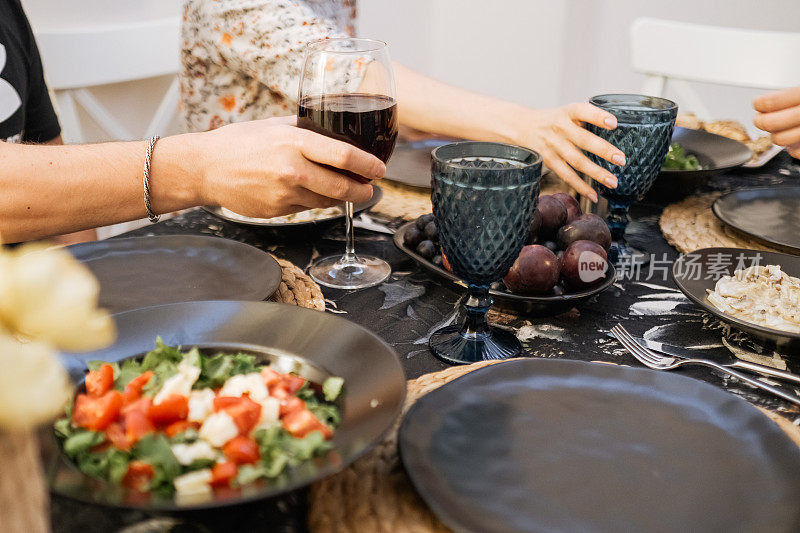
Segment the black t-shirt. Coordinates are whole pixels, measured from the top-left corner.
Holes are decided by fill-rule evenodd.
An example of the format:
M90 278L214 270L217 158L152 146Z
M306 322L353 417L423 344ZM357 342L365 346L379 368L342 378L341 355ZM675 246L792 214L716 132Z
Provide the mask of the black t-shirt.
M32 32L19 0L0 0L0 141L19 142L46 142L60 135L60 126L52 105L44 78L38 49Z

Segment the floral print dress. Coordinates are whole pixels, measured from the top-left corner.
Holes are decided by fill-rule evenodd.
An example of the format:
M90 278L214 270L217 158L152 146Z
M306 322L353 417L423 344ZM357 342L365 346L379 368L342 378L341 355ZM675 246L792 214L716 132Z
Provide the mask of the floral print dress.
M320 39L352 36L354 32L355 0L185 0L182 29L182 63L180 82L184 117L189 132L214 129L228 123L296 114L298 88L306 44Z

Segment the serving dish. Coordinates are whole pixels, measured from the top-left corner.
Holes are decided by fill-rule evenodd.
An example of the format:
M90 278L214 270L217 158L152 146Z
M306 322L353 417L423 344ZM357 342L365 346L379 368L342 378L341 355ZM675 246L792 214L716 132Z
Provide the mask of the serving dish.
M707 290L714 290L717 280L723 275L732 275L737 268L745 268L757 263L763 266L772 265L779 265L789 276L800 277L800 257L781 253L735 248L719 248L700 249L682 256L674 263L672 271L677 286L690 300L735 329L747 333L768 347L790 354L800 349L800 334L782 331L757 325L726 314L711 304L707 298Z
M478 369L423 396L408 411L399 432L400 458L416 489L435 514L455 532L624 531L796 531L800 525L800 510L795 503L800 495L800 451L784 431L746 401L707 383L681 375L620 366L555 359L517 359Z
M165 344L187 348L194 346L210 351L242 351L256 355L259 362L272 361L271 366L282 372L292 371L317 383L331 375L343 377L345 391L341 400L342 420L333 437L331 451L321 459L305 463L273 481L246 485L239 490L215 493L212 500L199 503L181 503L156 495L146 500L122 487L94 479L81 472L59 449L51 428L44 430L42 437L48 483L55 494L82 502L113 507L175 512L192 511L234 505L266 499L300 488L342 469L375 445L394 422L402 407L405 394L405 378L395 352L374 334L359 326L339 317L293 306L264 302L204 301L166 305L125 312L114 316L119 332L118 339L111 347L87 354L64 354L64 359L74 378L82 377L80 364L88 360L118 361L142 354L152 349L156 336L160 335Z
M489 291L494 303L497 307L535 316L551 316L563 313L581 305L594 296L610 287L616 279L616 272L612 264L608 262L604 278L594 286L557 296L553 295L531 296L515 294L504 289L493 289ZM467 287L457 276L441 267L435 265L405 245L404 240L405 231L413 226L415 222L410 222L398 228L393 237L395 245L403 252L425 269L441 278L463 287Z
M252 246L233 240L207 236L179 235L116 238L73 245L67 248L73 256L89 268L100 283L99 306L113 312L178 302L215 299L244 300L260 301L270 297L277 289L281 280L281 270L276 260L269 254Z

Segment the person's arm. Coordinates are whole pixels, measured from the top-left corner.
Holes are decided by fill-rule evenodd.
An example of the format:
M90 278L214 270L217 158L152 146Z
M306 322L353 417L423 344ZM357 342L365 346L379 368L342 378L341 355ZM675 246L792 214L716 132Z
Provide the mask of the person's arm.
M504 142L528 147L540 153L545 164L580 193L597 200L595 191L579 177L576 171L582 172L611 187L616 187L617 180L611 173L590 161L580 150L590 151L617 165L626 164L625 155L617 148L584 129L580 124L589 122L603 128L612 129L616 127L616 117L588 103L574 103L560 108L540 110L477 94L439 82L394 62L399 118L401 123L416 129L434 133L484 141Z
M371 198L372 188L336 172L332 167L348 170L371 179L380 179L385 172L385 165L375 157L348 144L292 126L295 117L232 124L209 132L179 135L162 139L155 146L151 167L151 198L154 212L164 213L199 205L223 205L246 216L272 217L314 207L330 207L344 200L359 202ZM84 145L55 146L0 143L0 232L0 242L18 242L82 230L145 217L142 177L146 143L142 141Z
M755 126L771 134L771 139L774 144L786 147L789 154L796 158L800 159L800 87L796 87L766 94L756 98L753 104L754 109L758 112L753 121Z

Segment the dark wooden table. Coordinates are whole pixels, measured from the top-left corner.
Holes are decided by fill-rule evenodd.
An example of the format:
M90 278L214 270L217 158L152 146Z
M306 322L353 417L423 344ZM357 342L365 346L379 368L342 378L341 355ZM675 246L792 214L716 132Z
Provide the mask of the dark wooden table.
M667 267L679 254L664 240L657 223L664 206L674 200L654 191L632 209L628 235L630 243L653 254L656 259L652 273L645 267L638 276L626 271L614 286L580 308L556 317L493 316L506 327L522 333L525 356L563 358L639 366L607 332L617 323L623 324L634 334L677 344L720 344L723 333L722 324L690 303L677 289ZM391 278L381 286L355 291L322 289L332 311L375 332L393 346L409 379L449 366L433 357L426 346L429 335L443 325L459 318L459 303L463 293L457 287L433 277L395 248L389 235L358 230L356 250L385 258L394 269ZM53 503L53 529L62 532L111 531L139 523L130 531L250 531L304 531L307 506L305 492L300 491L274 502L228 511L189 516L178 522L161 518L142 524L146 517L139 513L122 513L88 507L57 499ZM277 242L256 229L220 220L199 208L155 225L130 232L128 236L179 234L213 235L248 243L304 268L313 258L342 252L344 245L342 228L335 228L304 241ZM712 178L697 193L757 186L784 186L800 184L800 165L784 152L757 171L740 170ZM757 405L797 418L798 409L706 369L680 371L721 387ZM758 353L759 347L746 339L738 345ZM800 362L786 359L790 370L800 373Z

